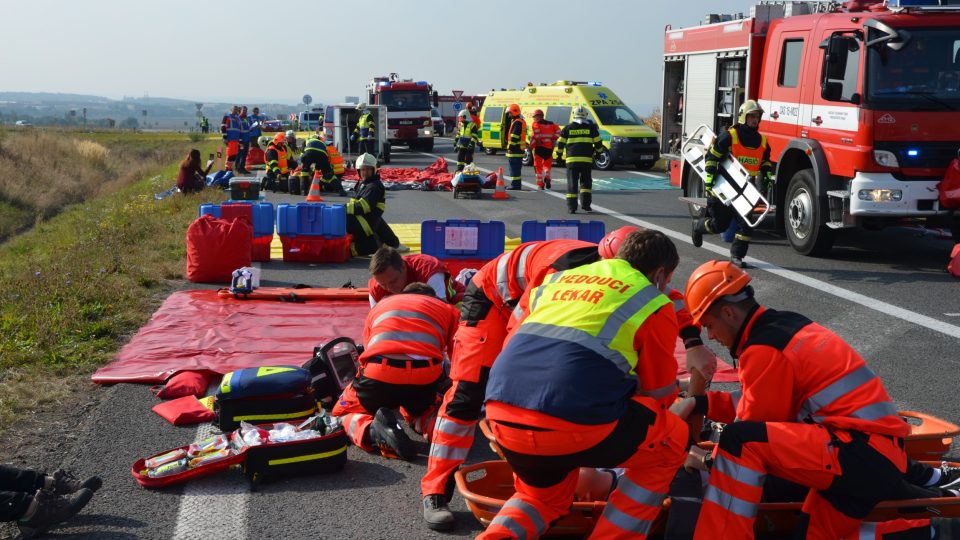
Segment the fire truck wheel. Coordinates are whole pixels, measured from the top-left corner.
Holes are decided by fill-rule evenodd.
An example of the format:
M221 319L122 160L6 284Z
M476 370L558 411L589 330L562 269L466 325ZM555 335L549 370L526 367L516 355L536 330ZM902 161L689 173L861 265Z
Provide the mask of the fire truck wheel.
M609 170L613 168L613 161L611 156L608 150L604 150L594 158L594 165L596 169L603 170Z
M833 230L826 226L825 208L815 188L814 176L812 169L802 169L793 175L789 183L784 203L785 209L785 227L788 240L793 248L801 254L814 256L826 254L831 248L835 235Z

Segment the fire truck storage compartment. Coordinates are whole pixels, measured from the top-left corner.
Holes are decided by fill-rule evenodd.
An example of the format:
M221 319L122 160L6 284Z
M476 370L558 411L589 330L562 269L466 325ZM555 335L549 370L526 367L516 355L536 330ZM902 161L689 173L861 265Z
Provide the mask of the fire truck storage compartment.
M687 57L685 93L684 100L684 133L689 136L700 125L714 126L716 96L717 92L717 56L715 52L700 54L692 54Z
M661 154L678 154L683 141L683 124L684 92L685 56L666 56L664 67L664 104L662 112Z

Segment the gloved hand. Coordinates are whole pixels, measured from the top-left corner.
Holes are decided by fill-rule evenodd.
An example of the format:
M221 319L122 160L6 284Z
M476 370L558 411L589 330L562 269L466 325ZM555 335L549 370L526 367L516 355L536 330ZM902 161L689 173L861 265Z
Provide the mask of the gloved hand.
M704 185L707 196L712 197L716 197L715 191L714 193L713 188L715 182L714 175L710 173L706 173L704 179Z
M350 141L352 142L356 142L358 139L358 135L355 133L350 136Z
M455 152L456 151L459 151L463 149L463 148L460 144L456 144L454 147Z

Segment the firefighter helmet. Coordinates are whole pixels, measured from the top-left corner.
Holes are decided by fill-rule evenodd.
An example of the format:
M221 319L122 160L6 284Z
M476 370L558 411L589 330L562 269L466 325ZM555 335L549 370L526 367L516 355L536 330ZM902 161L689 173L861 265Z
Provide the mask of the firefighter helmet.
M762 116L764 112L758 103L754 100L746 100L739 108L738 122L743 125L746 121L746 116L751 113L758 112Z
M355 164L355 168L359 171L363 167L372 167L375 171L377 168L377 158L369 153L364 153L357 157Z
M751 277L739 267L728 261L711 260L698 267L691 275L686 285L685 298L686 305L694 322L699 323L702 316L716 300L722 297L739 293L750 283Z
M544 112L540 109L536 109L533 113L532 117L533 116L535 118L538 116L542 117L544 116Z
M361 112L365 110L366 108L366 104L362 102L361 102L356 105L356 110Z
M521 114L521 110L518 104L513 103L515 104L510 104L508 110L510 115L515 116L520 116Z
M641 230L637 227L633 226L624 226L609 233L601 239L598 245L598 253L602 259L610 259L615 258L621 244L630 233Z
M577 105L573 110L573 118L576 119L585 120L587 117L587 109L581 105Z
M285 134L286 138L291 139L295 138L296 136L296 132L292 130L288 130Z
M279 132L273 137L273 142L276 143L284 142L286 138L285 134L281 132Z
M458 117L461 118L469 119L470 118L470 114L466 109L462 110L458 113Z

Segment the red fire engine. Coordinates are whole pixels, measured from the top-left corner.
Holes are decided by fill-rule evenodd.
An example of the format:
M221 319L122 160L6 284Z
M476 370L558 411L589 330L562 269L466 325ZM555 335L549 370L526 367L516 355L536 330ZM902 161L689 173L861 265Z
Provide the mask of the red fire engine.
M426 81L401 80L395 72L388 76L374 77L367 85L367 103L387 106L387 123L388 139L391 144L408 146L411 150L418 149L429 152L433 150L435 134L433 130L431 108L437 104L436 93Z
M939 207L938 185L960 146L960 4L957 0L888 0L884 2L759 2L748 16L713 16L698 28L665 28L661 150L670 161L671 182L693 199L703 196L702 182L679 157L680 148L701 123L718 133L735 123L740 103L755 98L765 111L759 128L769 141L777 178L770 202L776 206L776 226L785 229L790 244L800 253L814 255L829 252L838 229L859 226L875 229L909 220L949 228L960 242L960 215ZM691 214L698 215L704 208L692 203Z

